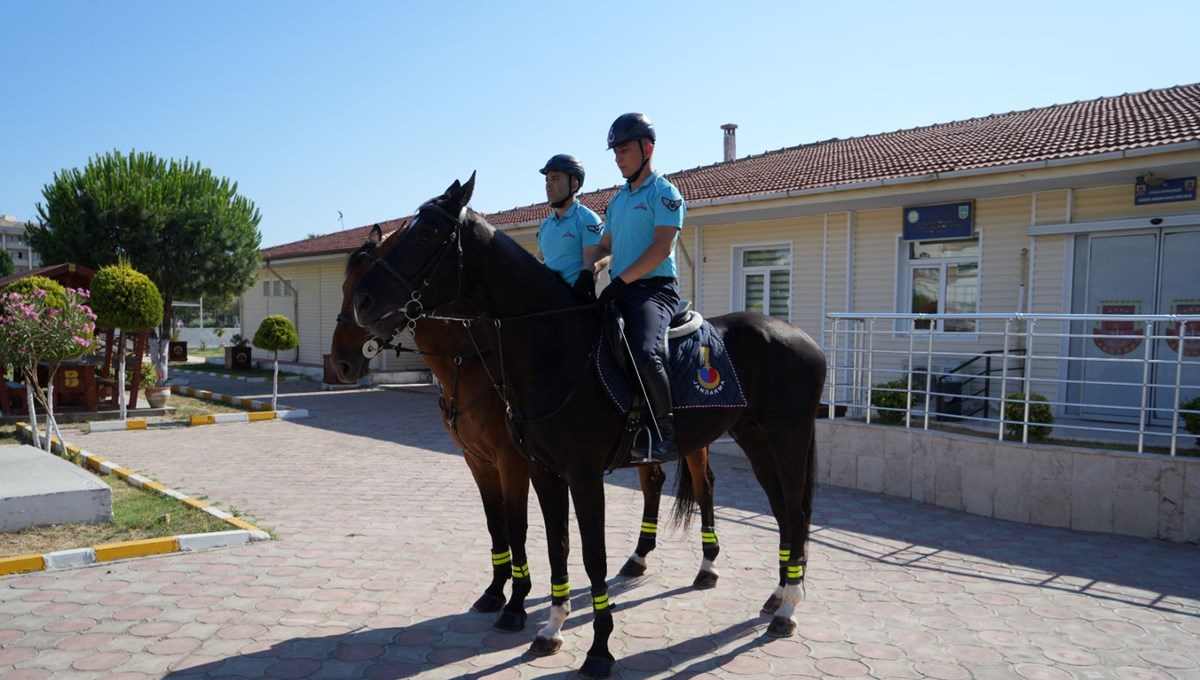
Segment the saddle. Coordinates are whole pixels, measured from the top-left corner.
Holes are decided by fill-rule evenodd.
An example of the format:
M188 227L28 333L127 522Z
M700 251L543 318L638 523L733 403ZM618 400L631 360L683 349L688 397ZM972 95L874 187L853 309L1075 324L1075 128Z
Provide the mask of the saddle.
M747 406L736 372L718 331L692 308L691 301L681 300L670 323L667 339L668 372L671 384L673 408L677 415L681 410L701 408L743 408ZM637 435L646 429L649 416L623 336L624 321L615 310L610 309L606 315L596 356L595 367L601 383L616 408L625 418L620 441L611 454L605 466L610 471L625 464Z

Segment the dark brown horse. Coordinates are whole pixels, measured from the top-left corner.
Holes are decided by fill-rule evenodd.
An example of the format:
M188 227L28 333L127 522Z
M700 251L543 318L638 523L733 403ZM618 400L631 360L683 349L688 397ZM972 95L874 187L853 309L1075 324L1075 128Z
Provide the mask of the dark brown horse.
M388 337L399 327L418 319L457 323L465 331L443 345L428 344L437 353L480 352L495 391L503 400L511 431L534 462L529 469L545 518L549 543L553 597L552 620L569 593L565 546L568 488L580 530L584 566L591 584L594 638L581 672L588 676L606 677L615 663L608 644L614 625L608 596L604 517L604 471L620 438L624 419L612 405L592 367L601 327L601 314L594 308L577 306L569 290L514 241L467 207L474 187L474 175L465 185L456 181L442 195L422 205L410 226L357 257L370 263L354 285L347 286L356 322L378 337ZM676 413L679 450L697 451L728 431L745 453L780 526L780 584L764 606L775 613L767 632L778 637L793 634L797 625L793 616L801 595L812 510L815 464L815 422L826 371L822 350L809 336L787 323L758 314L736 313L711 319L736 367L748 405L740 409L692 409ZM535 653L558 650L559 642L539 637L530 649Z
M481 612L502 611L495 625L499 630L520 631L526 622L525 599L531 588L526 549L528 491L530 484L530 463L519 453L505 427L505 404L494 388L489 371L494 371L496 356L492 347L476 347L461 323L421 318L414 322L415 345L439 384L442 422L462 452L480 493L491 543L492 581L472 607ZM373 251L382 241L382 232L376 224L361 249L351 256L347 266L343 305L332 340L331 357L339 377L348 383L366 376L371 359L386 343L353 323L350 293L371 263L363 254ZM713 563L718 554L713 503L714 477L708 465L706 446L685 457L686 466L680 466L683 478L674 513L676 523L686 525L695 506L700 507L703 562L692 585L701 589L715 588L719 575ZM646 555L655 548L661 495L666 476L660 465L639 467L639 480L645 502L637 547L620 572L623 576L640 576L646 571ZM564 610L551 617L554 627L541 630L540 638L562 640L558 629L568 613ZM506 603L504 590L507 580L513 579L512 596ZM562 545L550 548L566 554L565 516ZM553 501L566 507L566 500L552 496Z

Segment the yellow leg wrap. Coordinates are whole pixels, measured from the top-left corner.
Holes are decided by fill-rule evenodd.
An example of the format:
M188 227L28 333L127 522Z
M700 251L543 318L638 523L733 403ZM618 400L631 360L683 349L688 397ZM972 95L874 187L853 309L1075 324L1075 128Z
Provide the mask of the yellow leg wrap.
M606 609L609 607L609 602L607 592L603 595L599 596L594 596L592 597L594 611L598 611Z

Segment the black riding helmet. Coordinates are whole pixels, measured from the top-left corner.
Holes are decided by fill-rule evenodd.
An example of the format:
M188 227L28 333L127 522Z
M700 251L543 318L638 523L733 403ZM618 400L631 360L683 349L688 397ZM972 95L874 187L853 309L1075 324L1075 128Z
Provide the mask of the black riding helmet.
M575 178L578 182L580 189L584 185L585 171L581 163L576 157L566 154L557 154L549 159L540 171L544 175L549 171L558 171Z
M656 136L653 124L648 117L640 113L627 113L618 117L612 124L608 133L607 141L609 150L620 145L632 140L647 138L652 142L656 142Z

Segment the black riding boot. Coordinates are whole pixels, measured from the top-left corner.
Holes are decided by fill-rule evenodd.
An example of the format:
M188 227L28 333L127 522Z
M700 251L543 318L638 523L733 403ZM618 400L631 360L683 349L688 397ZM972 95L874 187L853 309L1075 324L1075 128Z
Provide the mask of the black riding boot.
M648 405L652 413L653 422L648 429L652 441L648 452L644 436L636 439L630 455L634 465L671 462L678 457L673 424L672 401L669 378L661 358L655 356L638 371L648 396Z

